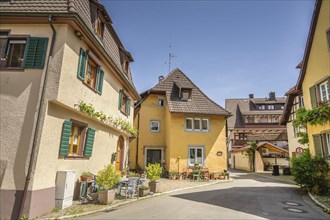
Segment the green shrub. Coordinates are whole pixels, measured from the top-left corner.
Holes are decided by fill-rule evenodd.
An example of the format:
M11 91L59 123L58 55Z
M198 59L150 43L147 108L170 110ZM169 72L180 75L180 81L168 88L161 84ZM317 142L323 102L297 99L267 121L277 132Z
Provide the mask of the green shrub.
M292 160L292 166L291 170L295 181L303 188L305 188L313 193L318 194L324 194L328 192L327 182L326 178L329 171L329 166L324 158L318 157L313 157L310 153L308 149L306 149L303 154L300 155L293 159Z
M93 175L91 172L87 171L88 172L84 172L80 175L83 177L87 178L88 177L92 177Z
M162 172L162 168L161 168L160 164L156 163L157 164L149 164L146 168L146 170L147 178L150 179L151 182L154 182L159 179Z
M99 171L96 179L96 183L100 188L100 190L107 190L111 189L120 181L121 175L120 173L116 171L114 166L112 164L108 164L105 168L105 169Z
M143 186L139 186L139 189L144 190L146 190L151 189L147 186L141 185Z

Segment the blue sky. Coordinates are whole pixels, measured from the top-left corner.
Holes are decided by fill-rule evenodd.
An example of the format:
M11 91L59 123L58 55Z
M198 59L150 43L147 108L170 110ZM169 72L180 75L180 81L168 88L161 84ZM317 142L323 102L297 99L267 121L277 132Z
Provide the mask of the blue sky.
M302 60L314 6L314 1L167 1L132 1L100 0L105 5L111 17L115 29L126 49L131 52L135 60L131 65L135 85L139 92L149 89L157 83L159 75L167 75L169 46L171 41L174 57L172 61L172 69L178 67L202 90L212 99L224 107L225 98L238 98L247 97L251 92L257 97L266 97L270 91L275 91L277 96L283 96L288 89L295 85L299 72L295 67Z

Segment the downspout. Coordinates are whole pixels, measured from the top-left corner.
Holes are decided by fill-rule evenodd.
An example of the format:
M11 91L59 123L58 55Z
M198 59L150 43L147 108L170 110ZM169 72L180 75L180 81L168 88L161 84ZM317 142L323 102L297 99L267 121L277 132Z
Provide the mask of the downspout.
M27 192L29 187L34 159L36 151L38 131L40 127L40 119L41 111L44 99L47 79L49 67L49 64L52 57L54 45L56 38L56 31L53 25L53 16L49 14L48 21L53 33L52 35L51 46L49 52L48 60L45 74L42 86L41 96L38 105L38 113L37 115L35 129L34 128L33 142L29 163L28 172L26 178L24 189L19 211L19 216L17 217L21 217L23 213Z
M138 164L138 153L139 139L139 135L137 135L136 150L136 168ZM138 112L137 130L139 131L140 119L140 112ZM137 173L137 170L136 171Z

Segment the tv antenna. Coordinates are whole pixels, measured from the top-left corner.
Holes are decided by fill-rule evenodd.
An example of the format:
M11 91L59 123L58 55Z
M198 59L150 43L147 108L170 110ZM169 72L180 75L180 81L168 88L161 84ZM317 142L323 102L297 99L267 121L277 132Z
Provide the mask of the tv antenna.
M169 49L169 53L168 62L166 62L164 63L169 65L169 74L171 70L172 58L174 58L175 57L172 52L172 48L171 41L170 42Z

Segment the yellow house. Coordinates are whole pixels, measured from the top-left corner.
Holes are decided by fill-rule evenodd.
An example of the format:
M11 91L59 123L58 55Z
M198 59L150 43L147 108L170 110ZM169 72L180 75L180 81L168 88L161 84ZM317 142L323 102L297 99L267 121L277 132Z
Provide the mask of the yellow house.
M323 104L329 105L330 101L330 18L330 1L317 0L316 2L313 16L304 54L301 72L297 84L297 89L302 90L304 98L304 104L306 109L310 109L315 108ZM324 157L330 159L329 155L330 153L330 121L324 125L313 126L308 123L307 130L309 141L309 147L312 154Z
M106 165L112 162L120 169L127 166L129 143L131 134L110 122L109 118L106 120L94 117L84 113L78 107L81 102L93 104L95 110L113 118L133 124L133 102L140 98L133 84L129 64L133 60L129 52L124 47L114 29L109 15L102 4L95 0L68 1L64 0L30 0L0 1L0 69L0 96L1 104L0 151L0 219L18 219L23 215L33 218L51 210L57 205L70 205L73 199L79 198L79 177L81 173L89 171L95 174ZM58 174L68 169L73 176L67 184L57 184ZM73 189L61 198L57 197L57 188L68 188Z
M179 69L175 69L165 78L161 76L157 85L141 94L142 100L135 105L134 124L137 129L138 127L139 137L130 143L130 168L135 169L137 165L144 169L149 163L163 163L168 171L182 172L184 168L192 167L197 163L204 167L209 168L210 172L221 171L227 168L226 131L226 119L231 114L209 98Z

